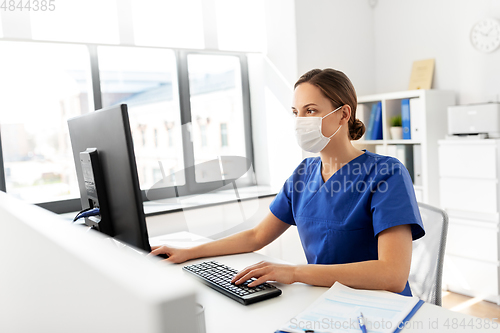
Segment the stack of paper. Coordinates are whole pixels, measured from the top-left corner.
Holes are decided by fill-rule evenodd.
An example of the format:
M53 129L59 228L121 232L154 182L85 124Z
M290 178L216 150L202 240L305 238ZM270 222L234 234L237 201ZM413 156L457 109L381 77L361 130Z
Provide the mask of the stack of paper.
M405 323L420 307L424 303L416 297L408 297L385 291L363 290L353 289L336 282L332 287L304 311L294 317L279 330L283 332L303 332L309 330L320 333L333 332L361 332L358 323L357 318L362 311L365 320L365 324L368 332L397 332L404 327Z

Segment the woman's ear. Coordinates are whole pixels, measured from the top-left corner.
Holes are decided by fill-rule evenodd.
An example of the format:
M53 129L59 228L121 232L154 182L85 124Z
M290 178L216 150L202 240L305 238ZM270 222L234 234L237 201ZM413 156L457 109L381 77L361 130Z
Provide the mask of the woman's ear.
M341 122L345 120L346 124L348 122L351 116L351 107L349 105L345 104L340 111L342 112Z

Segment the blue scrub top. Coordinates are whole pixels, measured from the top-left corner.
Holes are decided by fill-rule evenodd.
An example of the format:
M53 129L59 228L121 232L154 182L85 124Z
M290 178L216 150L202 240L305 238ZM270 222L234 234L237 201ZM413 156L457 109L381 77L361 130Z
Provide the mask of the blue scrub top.
M286 182L270 205L270 210L277 218L286 223L297 226L303 248L309 264L341 264L378 259L378 233L393 226L410 224L413 241L425 235L410 175L402 163L395 158L376 154L364 150L364 153L343 166L324 183L322 176L320 157L307 158L303 160ZM401 295L412 296L408 281Z

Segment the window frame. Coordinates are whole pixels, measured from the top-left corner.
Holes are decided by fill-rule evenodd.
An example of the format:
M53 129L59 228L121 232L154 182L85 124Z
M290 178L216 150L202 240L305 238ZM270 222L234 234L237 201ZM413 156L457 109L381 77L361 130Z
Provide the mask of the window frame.
M185 113L185 119L180 121L184 124L190 122L192 125L191 112L191 106L190 101L191 97L189 87L188 56L193 54L204 55L228 55L238 57L240 61L242 97L245 141L245 149L247 158L254 165L252 138L251 118L250 99L249 82L248 65L246 56L241 53L234 52L214 51L179 51L178 61L183 64L177 68L181 68L185 71L179 72L179 93L181 100L181 113ZM186 177L186 184L190 190L190 194L201 194L211 190L215 186L222 187L236 180L227 179L222 181L217 181L201 183L196 183L194 172L189 176L189 184ZM192 142L190 139L190 133L186 133L186 137L189 141L189 157L193 159L185 160L185 165L194 165L194 150ZM237 185L249 186L256 185L253 180L239 181ZM187 88L181 94L181 87L180 85L181 79ZM184 156L186 156L186 150L184 150ZM182 127L185 130L187 126Z
M238 57L240 62L244 128L246 158L251 162L252 168L254 164L254 159L252 133L248 62L246 54L241 52L193 50L153 46L121 45L111 44L95 44L87 43L13 39L9 38L0 38L0 41L14 41L30 43L52 43L71 45L83 45L88 46L94 109L89 112L102 109L102 97L97 49L99 46L127 47L157 49L173 50L176 59L180 114L181 118L182 137L184 166L193 166L185 168L185 184L181 186L173 186L166 190L141 190L143 202L150 201L145 192L151 192L154 197L160 199L204 194L218 189L232 183L233 187L244 187L257 185L255 177L245 177L241 179L230 179L201 183L196 183L194 168L194 149L189 130L189 125L183 127L190 122L192 126L188 67L186 62L189 54L211 55L226 55ZM81 202L79 198L34 203L35 205L59 214L73 212L81 210ZM0 134L0 191L6 192L6 178Z
M221 123L220 126L219 131L220 129L220 135L221 147L227 147L228 145L227 128L227 123Z
M1 128L0 130L0 191L7 193L6 192L6 181L4 164L3 155L2 145L1 134Z

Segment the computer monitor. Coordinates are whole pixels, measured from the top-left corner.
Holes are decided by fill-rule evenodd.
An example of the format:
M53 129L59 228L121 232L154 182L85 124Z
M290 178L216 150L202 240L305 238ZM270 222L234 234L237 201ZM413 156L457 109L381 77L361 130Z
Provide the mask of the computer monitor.
M184 278L175 264L158 264L158 259L146 257L127 247L119 247L104 234L75 225L55 214L34 205L28 204L0 191L0 261L2 265L0 276L0 332L70 332L74 333L135 332L148 333L171 332L196 332L195 297L196 281Z
M112 237L131 246L150 252L150 247L144 213L131 132L128 114L127 105L123 104L82 115L68 120L69 131L80 192L82 208L89 208L89 199L83 173L80 154L90 149L97 149L100 167L106 191L106 199L107 207L102 207L109 215L109 220L101 220L102 225L100 229Z

